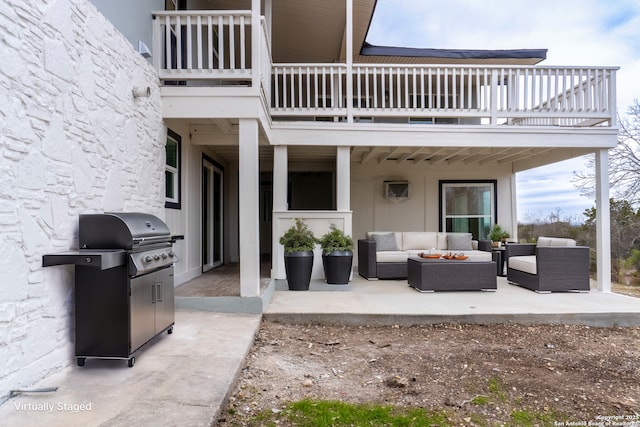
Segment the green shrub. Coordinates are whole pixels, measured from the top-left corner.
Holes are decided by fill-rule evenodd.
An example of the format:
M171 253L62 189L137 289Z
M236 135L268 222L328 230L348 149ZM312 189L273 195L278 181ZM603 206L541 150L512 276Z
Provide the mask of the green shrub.
M491 229L489 233L489 239L494 242L498 242L503 240L504 239L508 239L511 235L499 225L495 224Z
M287 253L300 252L313 251L317 240L310 229L308 227L301 219L297 218L295 220L295 224L282 235L279 241L280 244L284 245L284 248Z
M344 234L342 230L338 229L334 224L331 224L330 231L323 235L318 241L322 249L324 254L327 254L334 251L353 251L353 241L351 237Z

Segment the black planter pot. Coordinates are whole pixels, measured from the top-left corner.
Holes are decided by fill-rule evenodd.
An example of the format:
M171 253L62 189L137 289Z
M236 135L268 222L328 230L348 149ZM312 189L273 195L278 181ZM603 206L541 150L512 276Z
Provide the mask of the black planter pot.
M301 291L308 290L312 272L314 255L312 251L307 251L303 252L284 253L285 268L289 290L296 291Z
M322 255L325 277L328 284L348 284L351 273L353 255L353 251L335 251Z

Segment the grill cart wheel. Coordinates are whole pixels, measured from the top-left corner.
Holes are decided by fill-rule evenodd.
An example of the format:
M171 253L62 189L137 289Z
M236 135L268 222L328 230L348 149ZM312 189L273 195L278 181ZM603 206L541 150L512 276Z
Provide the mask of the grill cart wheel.
M135 357L130 357L132 358L128 359L128 367L131 368L135 365Z
M173 327L170 327L167 331L168 334L172 334L173 332Z
M79 357L77 359L77 364L79 367L83 367L85 365L86 359L87 358Z

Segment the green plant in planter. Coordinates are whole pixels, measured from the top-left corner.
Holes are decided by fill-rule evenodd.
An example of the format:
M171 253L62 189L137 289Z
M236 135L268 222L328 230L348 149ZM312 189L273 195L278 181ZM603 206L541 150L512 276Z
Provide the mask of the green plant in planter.
M284 247L285 252L284 257L285 268L289 290L308 290L312 273L314 256L313 251L317 241L311 230L308 227L301 219L295 218L295 224L286 231L281 237L279 241Z
M335 251L353 251L353 241L351 237L344 234L342 230L338 229L334 224L331 224L330 231L323 235L318 241L324 254L328 254Z
M297 218L295 220L295 224L286 231L281 237L279 241L284 247L286 253L313 251L317 240L310 229L308 227L301 219Z
M496 224L490 229L489 238L492 242L500 242L509 238L510 236L511 235L498 224Z
M352 262L353 258L353 239L345 234L332 223L329 231L318 240L323 252L322 258L325 275L328 284L348 284L351 273Z

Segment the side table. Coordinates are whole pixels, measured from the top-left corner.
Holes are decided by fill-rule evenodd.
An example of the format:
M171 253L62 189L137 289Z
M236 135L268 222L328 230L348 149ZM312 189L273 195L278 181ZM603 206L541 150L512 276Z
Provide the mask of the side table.
M492 261L496 262L497 270L497 276L504 277L506 276L505 271L506 253L506 248L504 247L492 248Z

